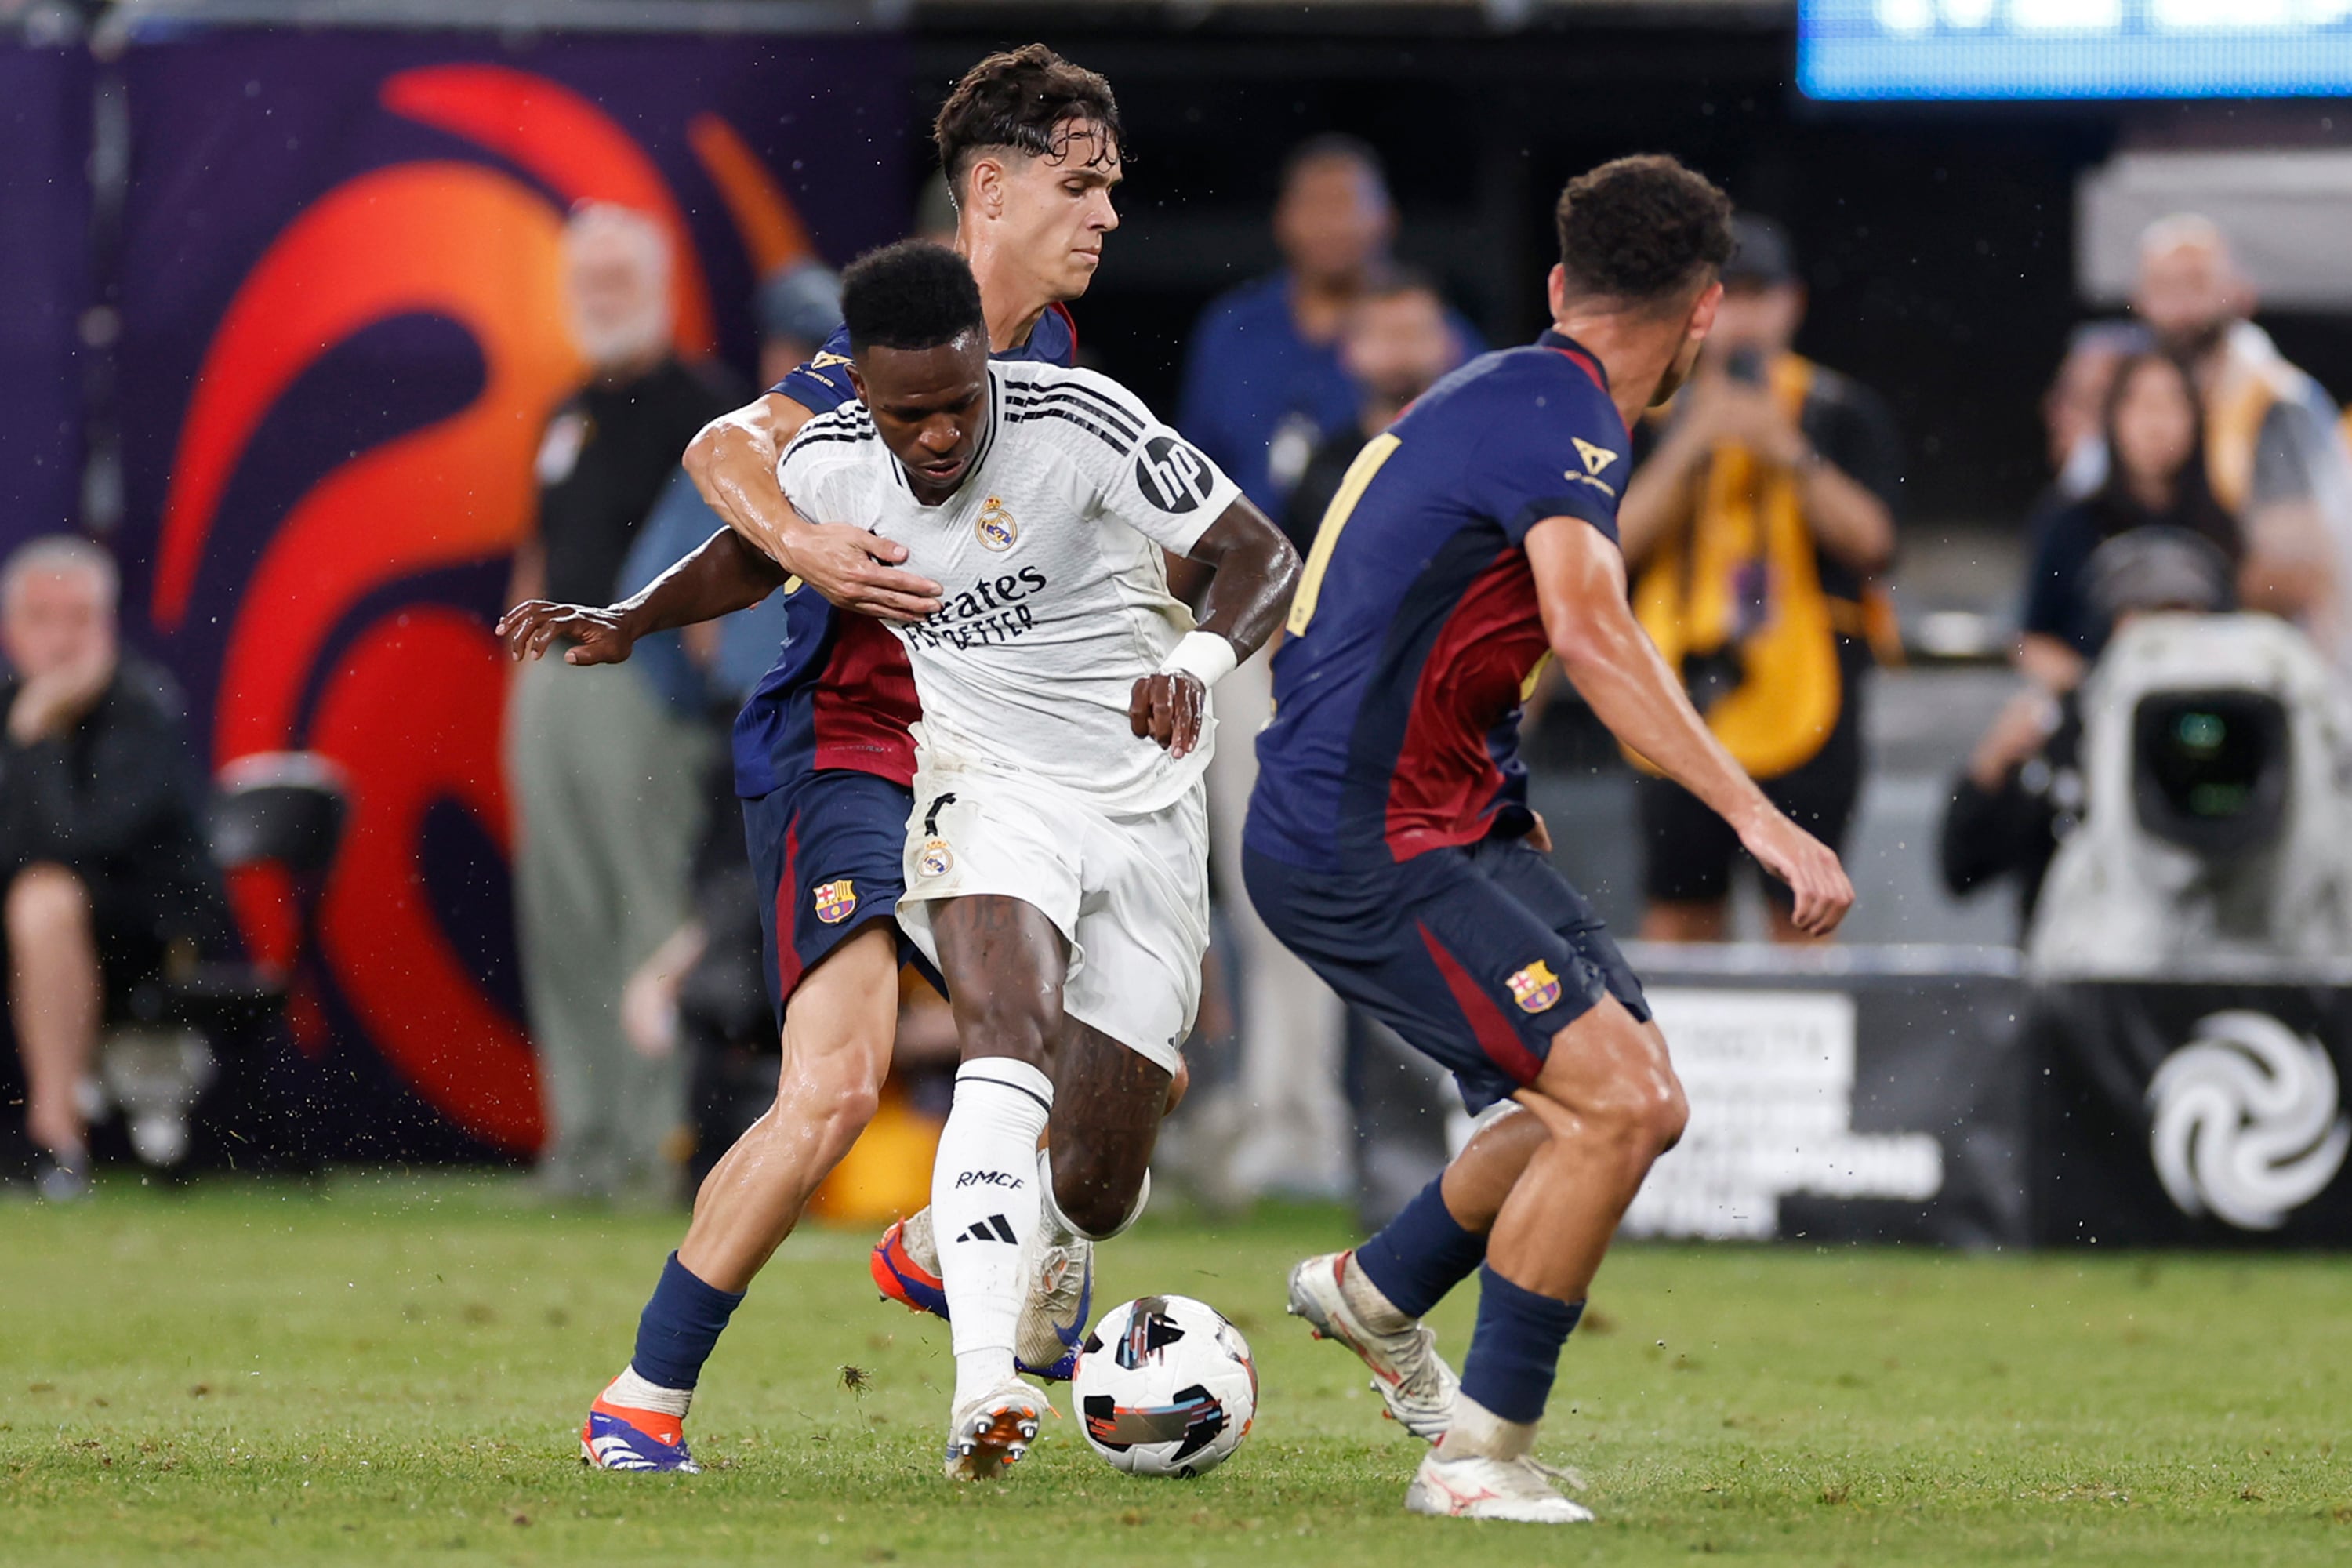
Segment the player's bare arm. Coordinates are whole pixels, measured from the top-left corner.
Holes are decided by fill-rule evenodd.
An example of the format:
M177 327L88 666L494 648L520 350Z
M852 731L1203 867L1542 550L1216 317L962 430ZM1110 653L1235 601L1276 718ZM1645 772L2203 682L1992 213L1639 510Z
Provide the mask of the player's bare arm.
M1219 637L1231 645L1234 663L1253 656L1286 616L1300 570L1300 558L1286 536L1252 503L1244 499L1234 501L1190 549L1187 559L1210 568L1212 575L1202 598L1199 633ZM1129 710L1134 735L1148 737L1181 759L1198 743L1209 683L1200 672L1181 668L1159 671L1136 682Z
M785 496L776 478L777 458L812 414L803 405L779 393L772 392L708 424L688 447L682 462L704 500L733 530L839 607L888 621L917 622L940 608L940 585L895 567L907 555L904 546L848 525L812 521L801 516Z
M1714 736L1630 610L1622 556L1614 542L1580 518L1545 519L1527 535L1526 548L1535 577L1546 634L1564 672L1613 733L1729 822L1760 863L1789 884L1795 896L1794 924L1810 936L1832 932L1853 902L1853 891L1834 854L1777 810Z
M564 660L578 667L625 662L641 637L710 620L760 603L786 580L783 569L733 531L721 530L631 598L609 606L593 607L534 599L517 605L499 619L495 632L516 660L537 659L560 637L572 641Z

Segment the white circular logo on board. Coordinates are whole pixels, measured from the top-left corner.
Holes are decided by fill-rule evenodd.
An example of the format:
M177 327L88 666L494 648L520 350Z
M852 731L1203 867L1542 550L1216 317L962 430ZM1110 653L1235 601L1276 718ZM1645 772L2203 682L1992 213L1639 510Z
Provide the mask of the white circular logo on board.
M2166 1191L2184 1214L2213 1215L2241 1229L2264 1231L2282 1226L2291 1212L2316 1196L2336 1178L2352 1147L2352 1121L2340 1111L2338 1076L2324 1046L2259 1012L2229 1010L2201 1019L2193 1039L2168 1057L2151 1079L2147 1096L2152 1113L2151 1155Z

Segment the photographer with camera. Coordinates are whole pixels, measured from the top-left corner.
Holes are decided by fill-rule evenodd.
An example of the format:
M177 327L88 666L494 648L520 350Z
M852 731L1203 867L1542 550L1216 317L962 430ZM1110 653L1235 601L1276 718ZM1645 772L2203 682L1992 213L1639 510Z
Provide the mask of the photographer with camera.
M1861 693L1874 650L1896 647L1891 606L1875 581L1892 561L1902 458L1891 420L1879 398L1856 383L1791 352L1807 298L1785 236L1772 221L1744 214L1735 219L1739 248L1721 274L1726 291L1714 331L1690 384L1635 432L1637 463L1619 515L1636 613L1718 738L1780 809L1833 849L1841 849L1863 776ZM1728 826L1680 787L1635 759L1645 852L1645 940L1721 941L1727 934L1731 871L1742 851ZM1786 889L1767 879L1774 940L1806 941L1790 920Z

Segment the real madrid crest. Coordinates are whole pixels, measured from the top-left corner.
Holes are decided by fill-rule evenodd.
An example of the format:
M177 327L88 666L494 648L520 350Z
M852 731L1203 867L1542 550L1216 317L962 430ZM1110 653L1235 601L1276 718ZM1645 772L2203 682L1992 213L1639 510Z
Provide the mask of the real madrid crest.
M926 878L945 875L952 867L955 861L948 845L943 839L931 838L923 845L918 858L919 874Z
M986 499L975 520L975 532L980 543L992 552L1002 552L1010 549L1018 538L1018 525L999 498L992 496Z
M1517 1005L1528 1013L1539 1013L1550 1007L1559 999L1562 988L1559 980L1546 962L1539 960L1508 976L1507 983Z

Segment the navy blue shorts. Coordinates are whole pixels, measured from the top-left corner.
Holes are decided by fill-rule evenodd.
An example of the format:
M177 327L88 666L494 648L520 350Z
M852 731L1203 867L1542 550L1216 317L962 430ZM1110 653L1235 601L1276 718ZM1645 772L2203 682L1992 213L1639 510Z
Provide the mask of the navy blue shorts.
M1479 1111L1538 1077L1555 1035L1611 994L1639 1020L1651 1016L1638 982L1591 904L1541 855L1518 839L1491 839L1471 846L1429 851L1398 864L1340 871L1314 870L1245 848L1243 868L1249 894L1265 924L1347 1002L1368 1012L1454 1074L1469 1110Z
M779 1029L786 1005L803 976L845 941L875 920L893 919L903 888L901 866L912 795L908 789L879 776L852 770L828 769L808 773L772 793L741 801L751 862L761 896L764 969ZM913 953L903 936L898 941L902 963Z

